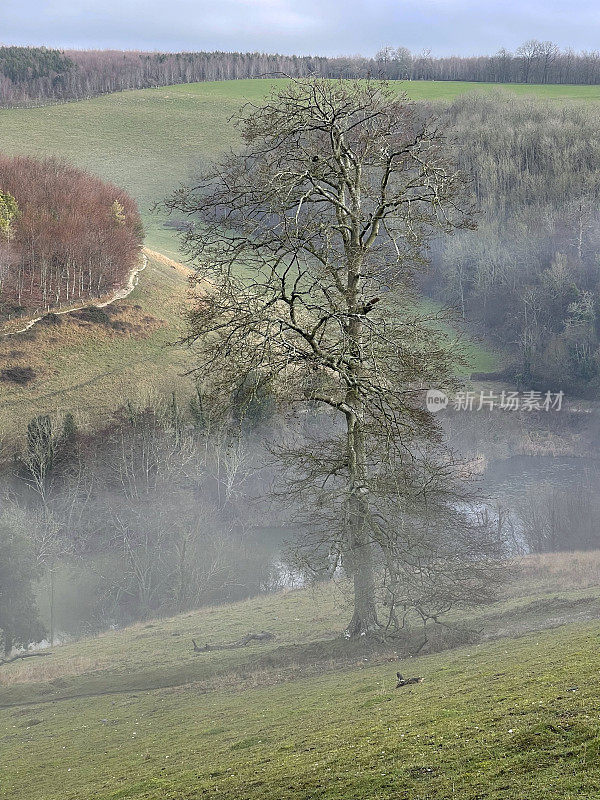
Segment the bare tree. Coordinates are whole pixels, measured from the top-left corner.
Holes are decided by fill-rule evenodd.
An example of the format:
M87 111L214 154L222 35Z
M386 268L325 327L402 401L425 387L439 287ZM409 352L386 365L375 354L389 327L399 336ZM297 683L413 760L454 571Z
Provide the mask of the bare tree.
M529 39L516 49L516 56L521 60L523 80L524 83L529 83L533 68L542 55L542 43L534 39Z
M550 41L544 41L539 44L538 51L538 55L541 61L542 69L542 83L549 83L548 78L552 64L555 62L559 54L559 49L557 45Z
M343 426L334 430L333 440L299 452L297 465L325 486L336 483L344 564L354 579L354 614L347 631L352 636L371 632L377 625L371 507L374 483L392 482L398 494L414 460L413 442L419 437L434 438L437 431L421 402L424 387L450 385L453 369L446 339L414 302L410 289L413 270L424 265L424 244L429 231L444 232L471 225L463 178L448 157L443 133L419 117L413 106L381 82L292 81L263 107L249 106L241 120L245 151L230 155L167 202L168 208L194 216L199 223L186 231L185 248L197 261L198 296L189 317L189 344L198 344L198 373L211 378L212 390L229 398L241 380L253 380L257 392L267 386L293 408L314 404L325 407Z

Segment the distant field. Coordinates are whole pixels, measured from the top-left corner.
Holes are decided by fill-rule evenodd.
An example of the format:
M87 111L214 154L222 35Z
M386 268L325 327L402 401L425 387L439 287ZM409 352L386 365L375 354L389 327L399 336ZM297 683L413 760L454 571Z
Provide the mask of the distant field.
M273 85L283 81L259 80L242 80L192 84L112 94L86 101L31 109L0 109L0 151L12 154L27 153L61 156L127 189L139 202L146 227L148 246L173 257L177 254L176 238L151 211L152 206L186 179L198 164L237 144L238 134L230 118L245 100L261 102ZM405 90L411 98L450 100L465 92L505 90L520 95L534 95L548 98L593 101L600 101L600 86L541 86L512 84L508 85L450 82L397 82L398 89Z
M468 92L488 92L507 91L522 96L532 96L541 98L563 100L579 100L595 102L600 101L600 86L564 85L506 84L451 81L410 81L397 83L413 100L452 100L459 96Z
M317 590L289 591L146 623L60 647L49 657L0 667L0 797L39 800L200 800L452 800L589 800L600 797L600 707L597 688L600 589L598 552L525 559L525 571L506 589L510 598L464 618L496 640L415 658L396 659L393 649L370 651L338 636L347 615L328 583ZM271 643L194 655L190 638L222 644L263 628L277 635ZM394 690L396 670L426 679L422 684Z

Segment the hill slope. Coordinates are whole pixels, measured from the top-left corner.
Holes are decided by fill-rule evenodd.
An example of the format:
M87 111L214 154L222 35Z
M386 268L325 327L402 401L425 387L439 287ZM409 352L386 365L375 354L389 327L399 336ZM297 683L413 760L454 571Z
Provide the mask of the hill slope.
M177 258L177 243L173 232L165 229L160 218L151 212L152 206L179 185L203 159L211 158L238 142L237 131L229 119L246 100L261 101L276 81L258 79L199 83L119 93L79 102L28 109L0 109L0 152L11 154L58 155L126 189L138 201L146 227L148 247ZM507 91L519 94L561 99L600 100L600 86L566 86L413 81L394 84L414 99L451 99L470 91Z
M143 625L60 648L52 657L0 668L0 778L2 796L51 800L200 798L282 800L385 798L531 800L597 797L599 792L600 706L596 691L598 620L581 621L555 629L397 662L393 651L364 652L330 637L344 615L327 587L316 594L307 591L289 592ZM532 621L533 606L551 611L543 624L552 625L579 617L551 617L560 581L576 574L579 578L559 591L562 600L576 610L584 596L598 604L599 587L575 588L597 577L598 557L588 555L543 560L507 593L520 595L486 610L503 616L505 623ZM223 642L264 626L278 634L274 644L194 655L188 637L197 633L200 641ZM395 671L424 676L424 683L395 691ZM538 596L522 596L538 586Z
M182 326L181 310L186 296L188 269L152 251L147 251L148 263L136 287L128 297L96 312L80 312L62 315L54 324L41 322L23 334L0 338L0 371L31 367L36 377L24 386L6 379L1 382L0 403L3 434L12 436L24 433L28 421L37 414L72 412L84 427L92 422L96 426L107 418L128 399L135 401L188 387L189 381L180 377L186 366L183 349L172 346Z

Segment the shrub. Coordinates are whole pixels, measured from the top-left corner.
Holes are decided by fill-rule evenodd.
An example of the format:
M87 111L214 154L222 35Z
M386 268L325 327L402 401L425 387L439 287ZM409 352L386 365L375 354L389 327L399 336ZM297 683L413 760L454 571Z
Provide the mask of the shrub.
M0 373L0 380L15 383L21 385L26 385L36 378L36 373L31 366L15 366L2 369Z
M96 324L101 324L106 325L110 323L110 317L104 310L95 306L89 306L85 308L77 311L73 313L73 316L80 320Z
M50 312L45 315L39 320L39 324L47 325L51 326L52 325L60 325L62 322L62 317L56 313Z

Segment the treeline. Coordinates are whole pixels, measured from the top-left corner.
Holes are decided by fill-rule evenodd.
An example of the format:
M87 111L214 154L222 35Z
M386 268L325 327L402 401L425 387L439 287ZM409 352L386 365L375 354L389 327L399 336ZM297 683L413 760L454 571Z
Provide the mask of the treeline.
M597 550L600 537L598 526L600 507L598 473L589 469L582 472L577 485L555 486L546 482L529 490L512 511L512 522L520 533L528 553L566 552Z
M460 309L465 319L478 324L480 331L509 351L511 363L508 376L531 389L594 393L600 386L600 113L595 105L546 103L527 99L519 101L501 94L494 97L466 96L437 111L444 113L460 167L473 178L473 189L479 210L477 232L462 232L432 247L433 268L425 288L439 299Z
M357 56L340 57L302 56L263 53L209 52L154 53L130 51L61 51L42 48L0 47L0 106L34 105L55 101L76 100L111 92L193 82L265 77L281 74L297 77L311 74L334 78L380 77L395 80L441 80L510 83L600 84L600 52L561 50L553 42L530 40L512 52L502 49L494 55L466 57L461 56L433 57L428 50L415 55L403 47L384 47L372 58Z
M54 159L38 160L27 157L0 157L0 312L4 317L30 310L48 310L66 303L100 296L123 284L139 259L142 236L141 220L135 203L127 193L87 173Z
M7 106L41 104L53 101L77 100L116 91L204 81L263 77L283 73L294 77L313 73L327 74L332 70L328 67L329 59L321 57L304 57L259 53L200 52L196 53L149 53L126 51L67 51L62 53L41 48L0 48L0 105ZM348 60L346 71L350 75L357 73L352 60ZM25 69L24 64L38 64L37 68Z
M0 47L0 73L15 83L33 81L62 74L74 66L72 61L64 54L57 50L42 48L34 48L11 46Z
M67 86L69 76L75 75L78 70L73 61L61 51L42 48L9 46L11 47L0 47L0 106L30 105L70 98Z
M376 74L393 80L425 80L539 84L600 84L600 51L586 51L576 52L570 49L562 50L553 42L530 39L513 52L503 48L493 55L465 57L461 56L434 57L426 50L419 54L413 54L404 47L384 47L375 56Z

